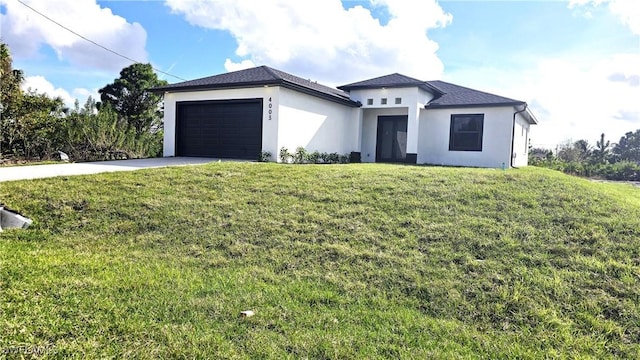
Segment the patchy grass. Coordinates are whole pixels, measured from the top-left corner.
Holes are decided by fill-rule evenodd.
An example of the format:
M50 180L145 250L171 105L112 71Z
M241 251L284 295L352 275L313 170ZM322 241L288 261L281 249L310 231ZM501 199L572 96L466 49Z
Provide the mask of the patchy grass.
M32 354L54 357L219 358L472 358L613 357L640 358L640 189L625 185L595 183L543 169L493 170L381 165L298 165L220 163L194 167L181 167L75 177L0 183L0 200L35 220L31 229L0 234L0 356ZM241 310L255 310L256 316L244 319L238 316Z
M0 157L0 168L5 167L25 166L40 165L55 164L66 163L59 160L22 160L8 159L4 159Z

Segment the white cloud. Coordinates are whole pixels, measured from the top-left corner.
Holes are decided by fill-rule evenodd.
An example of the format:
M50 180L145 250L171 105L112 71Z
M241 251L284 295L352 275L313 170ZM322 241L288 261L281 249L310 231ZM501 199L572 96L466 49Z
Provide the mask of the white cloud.
M33 91L39 94L45 94L51 97L60 97L64 102L68 106L74 104L75 98L70 95L69 92L61 88L57 88L44 77L42 76L29 76L25 78L21 88L25 91Z
M439 78L443 71L443 64L435 53L439 46L427 37L427 30L439 26L446 26L453 19L433 0L372 0L372 5L386 9L390 17L388 22L384 25L361 5L346 10L340 0L307 1L291 0L222 0L202 2L174 0L167 0L166 4L174 13L183 15L191 24L205 28L228 31L237 41L236 55L242 60L237 64L228 58L224 65L228 69L241 68L251 63L269 65L287 71L315 78L325 83L336 85L393 72L399 72L419 78Z
M30 76L26 77L21 87L22 87L23 91L32 91L39 94L45 94L52 98L59 97L62 99L66 106L73 107L77 98L81 107L84 104L89 96L93 97L95 99L99 99L98 89L94 89L76 88L70 93L66 90L62 88L56 87L43 76L38 75L36 76Z
M6 6L6 14L0 14L0 26L3 41L9 44L15 58L35 57L42 45L48 45L54 50L60 60L67 60L73 65L112 71L131 65L129 61L108 52L84 40L41 16L15 0L0 0L0 4ZM59 23L88 38L110 49L140 61L146 61L147 57L145 46L147 33L139 23L130 23L125 19L112 13L110 9L100 7L95 0L24 0L25 3Z
M526 70L488 69L479 69L467 70L449 74L447 80L527 102L540 122L532 128L531 140L533 145L552 148L557 144L569 139L577 140L584 139L594 145L601 133L605 133L609 140L616 143L626 132L640 129L640 68L640 54L614 54L598 61L582 63L573 58L550 58L539 61L533 68Z
M619 18L622 23L630 29L633 34L640 35L640 1L636 0L569 0L569 7L574 9L578 8L584 11L584 15L590 17L592 16L589 8L599 6L606 3L610 12L614 15Z
M241 62L237 63L234 62L230 59L226 59L224 66L225 66L225 69L229 72L247 69L255 67L256 65L253 61L248 59L246 60L242 60Z

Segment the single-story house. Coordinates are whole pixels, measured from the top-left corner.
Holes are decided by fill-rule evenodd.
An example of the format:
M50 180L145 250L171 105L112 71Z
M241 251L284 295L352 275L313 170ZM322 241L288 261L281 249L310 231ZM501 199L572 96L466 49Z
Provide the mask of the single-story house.
M164 94L164 156L182 156L248 159L258 159L261 152L269 152L276 161L282 147L293 151L300 146L311 151L345 154L363 162L387 162L486 167L527 166L529 128L538 121L524 102L440 81L423 81L396 73L333 88L265 66L252 68L154 88L154 92Z

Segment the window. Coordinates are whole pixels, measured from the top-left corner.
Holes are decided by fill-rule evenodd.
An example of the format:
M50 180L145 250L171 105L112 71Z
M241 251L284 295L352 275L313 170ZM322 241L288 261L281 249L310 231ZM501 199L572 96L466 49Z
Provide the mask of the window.
M398 97L399 98L395 98L395 104L400 104L402 103L402 99Z
M387 98L382 98L381 100L381 104L384 105L388 104L387 103Z
M455 114L451 116L450 134L449 151L482 151L483 124L484 120L484 114Z
M373 100L374 99L371 98L367 99L367 105L373 105Z

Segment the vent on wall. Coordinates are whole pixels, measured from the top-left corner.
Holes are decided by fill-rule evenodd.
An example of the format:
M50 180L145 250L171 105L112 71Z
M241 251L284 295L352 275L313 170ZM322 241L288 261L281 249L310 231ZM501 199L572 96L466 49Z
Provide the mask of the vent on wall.
M400 104L402 103L402 99L400 97L396 97L398 98L395 98L395 104Z
M374 99L371 98L367 99L367 105L373 105L373 100Z
M387 103L387 98L382 98L381 100L381 104L384 105L388 104Z

